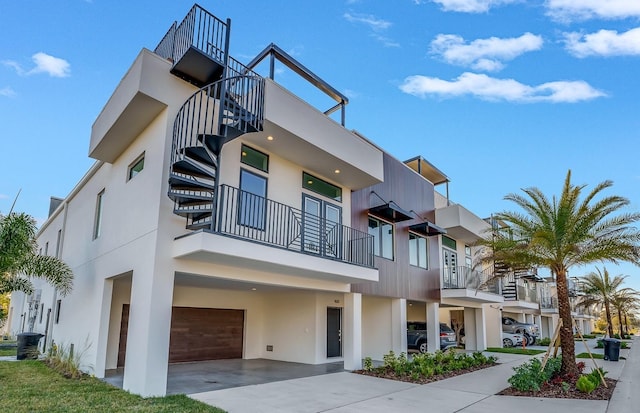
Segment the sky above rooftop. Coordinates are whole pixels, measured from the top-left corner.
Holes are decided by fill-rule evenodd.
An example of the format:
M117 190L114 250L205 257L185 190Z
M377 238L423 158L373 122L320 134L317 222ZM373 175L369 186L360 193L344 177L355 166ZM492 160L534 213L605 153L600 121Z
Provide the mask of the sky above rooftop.
M231 20L231 55L247 63L272 41L349 98L347 124L402 161L421 154L449 177L449 197L481 217L513 207L503 196L535 185L548 194L558 194L568 169L572 170L573 182L591 187L607 179L615 183L606 193L625 196L631 201L628 211L640 211L640 4L637 0L392 0L254 1L220 0L199 3L217 17ZM87 157L91 125L142 47L154 49L173 21L182 19L193 3L189 1L133 1L125 3L100 0L61 0L53 2L23 0L0 3L2 41L0 45L0 135L3 155L0 164L0 213L7 213L21 188L15 210L27 212L42 222L47 217L50 196L65 197L94 161ZM279 68L276 80L324 110L334 103L304 86L292 72ZM640 290L640 270L632 266L607 266L610 272L634 275L626 284ZM580 275L593 268L579 268L570 275Z

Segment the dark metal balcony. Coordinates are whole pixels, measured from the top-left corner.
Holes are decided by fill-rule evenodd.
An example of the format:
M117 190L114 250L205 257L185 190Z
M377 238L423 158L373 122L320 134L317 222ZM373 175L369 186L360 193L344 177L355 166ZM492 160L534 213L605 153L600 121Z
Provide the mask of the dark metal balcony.
M288 250L370 268L374 266L373 239L371 235L302 211L287 205L226 185L220 185L217 221L212 232Z
M500 294L499 282L496 280L489 281L491 274L477 271L467 267L461 266L457 267L450 267L444 268L442 289L472 289L496 294Z
M196 4L192 8L180 23L174 22L154 51L157 54L173 62L172 73L200 87L213 82L221 78L227 65L229 44L230 23L229 19L225 22L216 17Z

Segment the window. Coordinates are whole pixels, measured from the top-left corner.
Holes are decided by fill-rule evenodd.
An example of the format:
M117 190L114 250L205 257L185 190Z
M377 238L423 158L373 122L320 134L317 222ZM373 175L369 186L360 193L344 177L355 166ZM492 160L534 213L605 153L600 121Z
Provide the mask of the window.
M44 305L45 304L41 303L40 310L39 319L39 323L42 324L43 314L44 309Z
M61 306L61 301L59 298L56 303L55 324L56 323L57 324L59 323Z
M144 161L145 155L144 153L134 161L128 168L127 181L132 179L134 177L144 169Z
M394 244L394 229L393 225L369 216L368 233L374 237L374 255L393 260L394 256L393 254Z
M247 165L251 166L260 170L264 172L268 172L269 166L269 157L265 154L246 145L242 145L241 150L241 162Z
M47 256L48 256L49 243L48 240L45 244L45 250L44 255Z
M238 219L239 224L262 230L265 230L266 210L267 178L258 175L241 168L240 185L240 193Z
M448 237L443 235L442 238L442 245L453 250L457 250L456 241L451 238Z
M410 265L411 265L426 269L428 268L428 258L427 239L412 233L409 233L409 243Z
M57 234L56 251L56 258L60 258L61 239L62 235L62 230L60 229Z
M97 239L101 233L101 226L103 206L103 201L105 190L103 189L97 196L96 206L95 219L94 226L93 239Z
M342 192L341 188L327 182L310 174L303 172L303 178L302 187L314 192L324 196L333 200L341 202L342 198Z
M472 268L472 260L471 247L467 245L465 245L465 267L470 268Z
M341 257L342 253L342 242L341 221L342 213L341 208L326 201L303 194L303 251L321 254L333 257Z

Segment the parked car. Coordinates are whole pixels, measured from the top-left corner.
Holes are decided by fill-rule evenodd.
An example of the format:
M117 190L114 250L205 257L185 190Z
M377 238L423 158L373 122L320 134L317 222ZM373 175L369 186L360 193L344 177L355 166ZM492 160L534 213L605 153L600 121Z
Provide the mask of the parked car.
M419 322L411 321L407 323L407 340L408 348L417 350L423 353L427 353L427 339L426 322ZM440 323L440 349L443 350L456 347L457 345L455 332L450 327L444 323Z
M535 324L526 323L518 321L510 317L502 317L502 331L506 333L516 334L520 334L524 336L527 340L526 345L533 345L536 339L540 337L540 331L539 327Z
M525 339L525 337L521 334L515 334L507 333L503 332L502 335L503 346L504 348L520 346L522 345Z

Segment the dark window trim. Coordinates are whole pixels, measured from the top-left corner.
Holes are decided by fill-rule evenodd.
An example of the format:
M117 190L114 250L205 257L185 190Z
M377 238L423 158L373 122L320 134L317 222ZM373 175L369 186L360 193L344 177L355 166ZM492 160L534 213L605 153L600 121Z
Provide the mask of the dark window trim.
M55 320L55 324L57 324L59 323L61 307L61 299L58 299L56 303L56 311Z
M325 198L337 202L342 202L342 189L341 187L331 183L324 179L318 177L308 172L303 171L302 176L302 188L308 190ZM310 178L321 182L326 185L336 188L339 192L338 198L330 197L323 193L316 190L316 188L307 186L307 181L306 176L310 177Z
M102 221L104 205L104 199L105 189L103 189L97 194L96 201L96 205L93 230L93 235L92 239L94 240L100 237L101 233Z
M238 197L237 218L238 225L257 230L264 231L266 230L267 211L268 177L262 175L244 168L240 168L240 176ZM254 220L252 218L250 224L244 222L242 206L243 204L243 196L244 192L248 194L252 197L262 200L263 205L262 222L255 222L260 225L252 225ZM254 176L264 179L265 183L265 195L263 196L242 190L242 183L243 171Z
M409 257L409 262L410 266L427 270L429 269L429 241L428 237L425 236L412 231L409 231L409 236L413 236L425 240L425 248L426 266L422 267L418 261L418 265L415 265L411 264L411 257ZM409 254L411 254L411 251L409 247ZM409 237L409 241L411 240Z
M242 143L241 148L241 156L240 160L242 164L247 165L251 167L266 173L270 172L269 171L269 167L270 159L269 155L248 145ZM243 158L242 153L244 151L244 147L259 154L264 156L266 159L266 168L264 169L250 163L245 162Z
M127 169L127 182L134 178L136 176L144 170L145 152L142 153L142 154L137 157L134 161L130 163ZM138 171L134 171L133 168L139 164L142 161L143 164L142 167L143 168ZM136 173L132 175L133 171L134 172Z
M396 253L396 228L394 223L385 220L378 217L374 215L368 214L368 219L374 219L380 223L384 223L392 226L392 246L391 250L392 256L391 258L380 255L375 255L375 245L374 248L374 253L375 257L376 257L392 261L395 261ZM378 241L380 248L380 252L382 252L382 237L380 236ZM374 243L376 240L374 236ZM367 224L368 227L368 221Z

